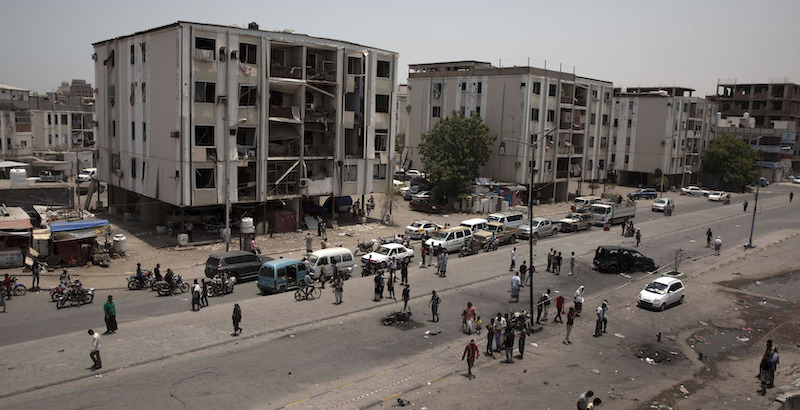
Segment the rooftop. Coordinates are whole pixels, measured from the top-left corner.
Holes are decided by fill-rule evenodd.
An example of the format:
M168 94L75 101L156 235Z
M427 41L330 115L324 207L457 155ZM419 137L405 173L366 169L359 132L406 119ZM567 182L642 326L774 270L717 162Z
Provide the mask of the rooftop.
M29 90L21 88L15 87L0 83L0 89L2 89L14 91L29 91Z

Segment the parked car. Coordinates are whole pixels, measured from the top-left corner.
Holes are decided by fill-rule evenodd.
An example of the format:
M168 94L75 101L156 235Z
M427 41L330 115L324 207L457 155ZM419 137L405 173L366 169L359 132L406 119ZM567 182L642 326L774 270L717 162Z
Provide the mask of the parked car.
M48 170L44 171L40 171L39 180L36 182L65 182L68 180L67 176L63 171L57 170Z
M257 278L260 269L263 263L274 259L266 256L259 256L247 251L230 251L210 254L206 262L205 277L212 278L222 271L226 271L232 276L236 277L236 283L246 280Z
M637 250L632 248L617 246L599 246L596 251L593 261L594 266L600 271L614 274L620 272L654 271L657 267L652 259L643 255Z
M769 185L770 182L765 178L764 177L760 177L758 180L754 181L752 185L760 185L761 187L765 187Z
M425 174L417 170L410 170L406 171L405 176L406 174L406 178L411 179L419 177L421 178L425 178Z
M386 267L393 257L398 263L404 260L410 260L414 257L414 253L413 249L409 249L400 244L394 243L389 243L382 245L375 251L362 256L361 262L365 264L371 259L373 263L381 267Z
M673 199L669 198L660 198L654 202L651 206L651 210L654 212L664 212L667 205L671 205L674 212L675 204Z
M421 191L423 192L419 192L412 197L413 199L422 200L429 200L430 198L430 192L428 191Z
M433 203L428 200L414 199L409 202L409 206L411 210L429 213L441 213L446 211L446 206L438 204Z
M658 192L653 188L644 188L646 189L641 189L628 194L628 198L633 200L640 199L654 199L658 197Z
M87 182L91 180L92 179L96 178L97 174L97 168L85 168L79 173L77 178L79 182Z
M486 219L490 222L498 222L510 227L518 227L523 224L525 220L523 212L510 210L508 211L503 211L490 214Z
M786 178L789 180L792 182L793 182L797 179L799 178L793 175L790 175Z
M701 187L693 186L687 186L689 187L685 187L681 188L681 195L698 196L708 196L710 192L710 191L699 188Z
M415 177L410 180L410 186L420 186L421 191L422 190L430 190L432 186L431 182L423 177Z
M559 229L559 225L553 223L550 219L541 217L535 217L533 220L533 229L531 229L531 225L527 224L520 225L520 238L528 238L532 235L534 239L546 236L552 236L556 235Z
M352 197L348 196L343 196L339 197L336 197L335 203L336 205L336 212L341 213L348 212L353 203ZM334 197L328 197L323 205L323 207L327 209L329 213L333 202L332 199Z
M685 288L682 282L676 278L666 276L657 278L648 284L640 293L638 297L638 306L645 308L654 308L663 311L669 306L683 303L685 298L684 292Z
M793 180L792 183L796 184L800 184L800 178L797 178Z
M565 232L584 230L590 229L593 223L593 215L590 213L573 213L568 215L564 218L558 221L560 225L560 231Z
M473 234L473 238L482 243L493 236L498 243L508 243L512 244L516 243L516 239L520 236L521 231L519 228L506 226L504 224L496 222L489 222L484 230L479 231Z
M412 186L407 190L405 191L404 196L404 200L409 201L413 199L414 195L418 194L421 190L420 185L415 185L417 186Z
M434 233L443 228L443 226L434 223L430 221L424 220L414 220L410 225L405 228L405 235L410 237L413 239L420 239L426 236L430 236Z
M723 191L713 191L715 192L711 192L708 196L708 200L711 201L724 201L725 199L730 197L730 195Z

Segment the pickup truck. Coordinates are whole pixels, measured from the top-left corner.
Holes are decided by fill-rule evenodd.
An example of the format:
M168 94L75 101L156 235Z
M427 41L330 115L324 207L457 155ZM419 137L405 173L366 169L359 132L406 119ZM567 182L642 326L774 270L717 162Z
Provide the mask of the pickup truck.
M206 262L205 273L206 277L211 278L222 271L226 271L232 276L236 277L236 284L243 280L256 279L262 264L274 259L273 258L264 256L259 256L247 251L230 251L228 252L222 252L209 255Z
M685 187L681 188L681 195L698 196L708 196L710 192L711 191L701 189L700 187L694 186L687 186L689 187Z
M521 229L513 227L508 227L501 223L493 222L489 222L486 227L486 229L476 232L473 237L482 243L494 235L498 243L515 243L517 238L521 236Z
M611 225L619 223L623 223L635 217L636 207L635 202L631 201L625 201L620 203L612 202L602 202L593 204L590 209L594 219L594 224L601 226L607 223Z
M568 215L564 218L558 221L561 226L560 230L563 232L577 231L582 230L586 230L590 229L593 223L593 217L591 213L573 213Z
M39 176L39 180L36 182L67 182L67 176L61 171L41 171Z

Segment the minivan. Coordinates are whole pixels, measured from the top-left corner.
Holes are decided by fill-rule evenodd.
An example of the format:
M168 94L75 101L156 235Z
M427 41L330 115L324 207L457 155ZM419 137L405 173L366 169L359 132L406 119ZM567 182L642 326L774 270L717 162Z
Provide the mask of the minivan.
M480 218L475 218L471 219L465 220L460 223L460 226L469 228L470 232L470 235L481 230L483 230L487 227L488 220Z
M319 278L320 270L321 265L328 265L335 262L339 271L347 270L350 273L355 265L353 254L349 249L341 247L336 247L334 248L324 249L313 252L308 258L310 265L310 274L315 279ZM326 269L327 275L332 275L332 266L328 266Z
M588 209L589 206L601 200L601 198L597 196L585 196L583 197L577 197L573 200L571 208L572 212L582 212Z
M205 270L205 274L207 278L212 278L223 271L227 272L236 278L236 283L251 279L255 279L262 264L273 259L267 256L256 255L250 252L238 250L238 251L221 252L212 254L207 258Z
M471 237L473 233L468 226L461 226L443 229L433 234L433 236L425 242L426 245L432 248L439 246L446 250L448 252L454 252L459 250L465 242L466 238Z
M338 213L348 212L353 204L352 197L348 196L343 196L339 197L336 197L335 200L336 207L335 211ZM332 202L333 196L326 199L326 200L322 206L330 212L333 201Z
M291 259L281 259L263 263L259 271L257 287L264 293L279 293L294 288L298 287L308 273L307 269L304 263L300 261Z
M504 212L493 213L488 216L488 222L496 222L501 223L508 227L519 227L524 221L524 214L519 211L502 211Z
M637 272L646 271L650 272L655 271L657 267L652 259L643 255L637 250L629 247L613 246L599 246L596 250L593 263L599 271L606 272L614 274L620 272Z

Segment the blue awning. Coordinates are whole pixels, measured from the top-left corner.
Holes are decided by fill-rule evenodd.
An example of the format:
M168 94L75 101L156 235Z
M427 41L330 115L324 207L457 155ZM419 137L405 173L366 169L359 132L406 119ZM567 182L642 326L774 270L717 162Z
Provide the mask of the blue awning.
M83 221L63 222L54 222L50 223L50 232L58 232L78 230L93 228L109 225L109 220L81 220Z

